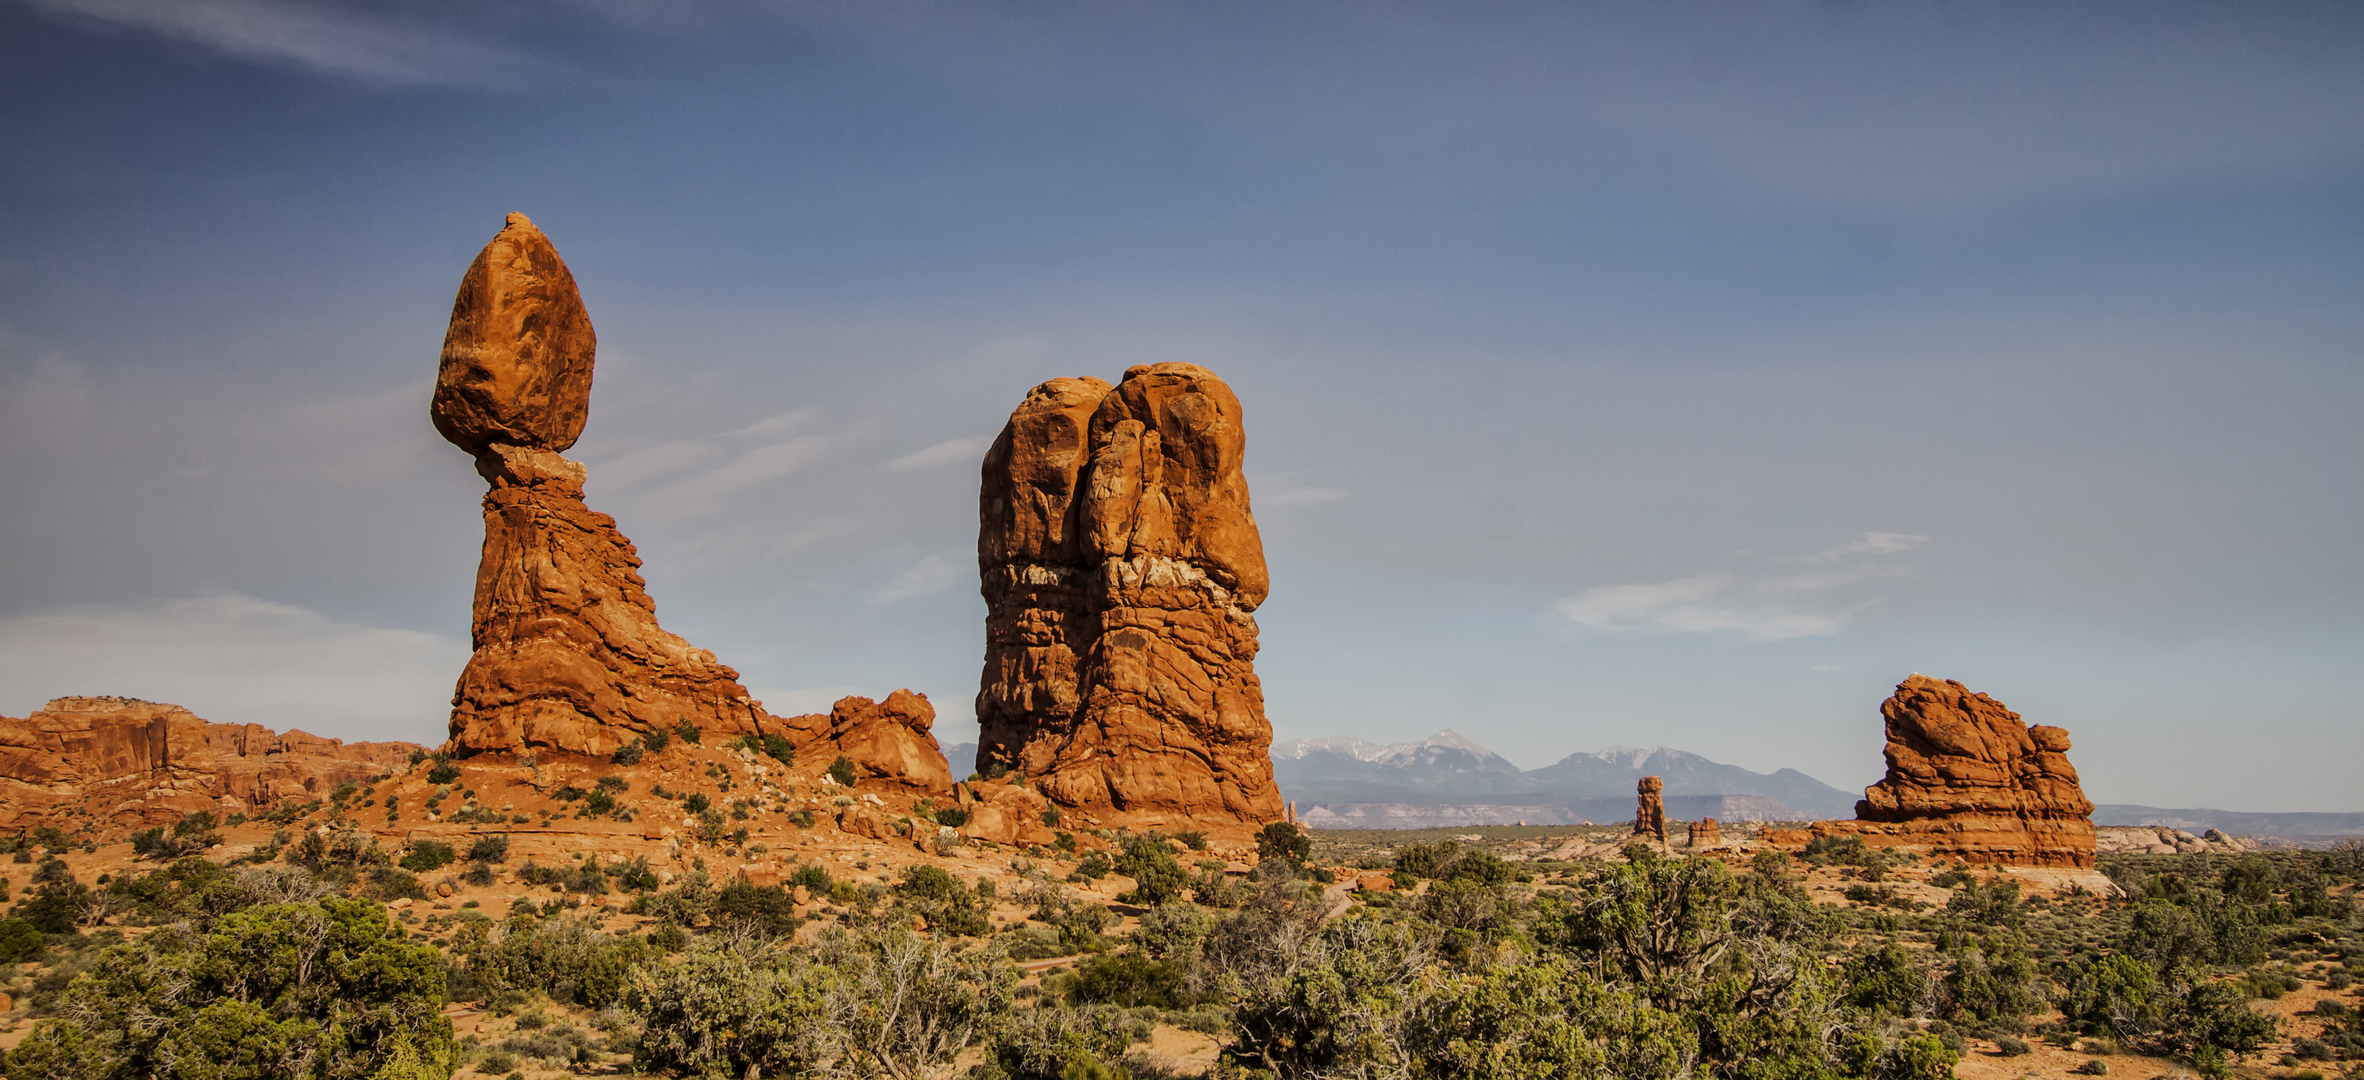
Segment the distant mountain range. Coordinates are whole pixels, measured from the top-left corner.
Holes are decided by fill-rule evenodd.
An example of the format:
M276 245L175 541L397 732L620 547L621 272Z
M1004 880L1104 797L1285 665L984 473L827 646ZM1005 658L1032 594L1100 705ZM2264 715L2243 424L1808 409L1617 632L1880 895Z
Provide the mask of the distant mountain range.
M1449 730L1420 742L1386 745L1351 737L1285 741L1271 748L1276 777L1285 797L1299 803L1300 815L1319 824L1407 827L1403 823L1434 818L1439 825L1524 820L1538 825L1631 819L1637 782L1646 774L1662 777L1669 816L1687 820L1710 816L1728 820L1796 820L1851 816L1858 794L1837 789L1791 768L1765 775L1674 749L1610 747L1597 753L1574 753L1551 765L1525 771L1480 744Z
M2323 841L2339 838L2364 836L2364 813L2312 812L2274 813L2235 812L2205 808L2162 808L2124 804L2098 804L2092 817L2097 826L2164 826L2196 832L2214 828L2233 835Z
M1539 769L1523 770L1474 741L1449 730L1415 743L1382 744L1354 737L1283 741L1271 747L1275 774L1285 798L1298 803L1300 819L1317 826L1344 828L1433 828L1515 823L1566 824L1631 820L1637 781L1647 774L1665 780L1664 800L1670 820L1808 820L1852 818L1859 793L1838 789L1791 768L1764 775L1675 749L1610 747L1596 753L1576 753ZM2364 835L2364 813L2247 813L2201 808L2179 809L2104 803L2093 814L2098 825L2162 825L2198 832L2213 828L2235 835L2325 839ZM977 745L967 742L944 748L956 775L972 768Z

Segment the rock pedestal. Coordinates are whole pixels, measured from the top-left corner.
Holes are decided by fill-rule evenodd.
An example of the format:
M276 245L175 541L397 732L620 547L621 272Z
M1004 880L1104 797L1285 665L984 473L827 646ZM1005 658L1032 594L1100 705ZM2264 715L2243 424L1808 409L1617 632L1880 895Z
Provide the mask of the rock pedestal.
M697 727L703 741L764 732L772 720L737 681L737 672L659 626L633 547L611 518L583 504L584 466L563 457L586 423L597 341L573 278L548 238L523 214L512 214L467 270L455 299L430 410L437 432L472 455L489 488L484 503L486 537L475 587L472 635L475 650L458 683L449 725L454 752L551 750L604 756L651 732Z
M1637 784L1637 809L1634 824L1634 835L1646 836L1660 843L1667 842L1666 822L1663 804L1663 779L1657 776L1644 776Z
M1989 695L1969 691L1962 683L1914 674L1880 707L1886 722L1886 778L1866 790L1855 821L1818 823L1817 832L1860 834L1870 846L1924 848L1932 854L1978 864L2074 868L2094 867L2096 844L2092 808L2066 755L2071 745L2065 729L2026 723Z
M1195 365L1168 363L1132 368L1117 387L1089 378L1055 379L1031 390L986 456L981 484L979 560L987 612L987 652L976 709L981 729L978 770L989 777L1019 774L1059 805L1096 814L1176 815L1253 824L1278 820L1285 813L1269 763L1270 729L1252 662L1258 646L1253 612L1268 592L1265 564L1241 466L1245 443L1239 401L1217 375Z

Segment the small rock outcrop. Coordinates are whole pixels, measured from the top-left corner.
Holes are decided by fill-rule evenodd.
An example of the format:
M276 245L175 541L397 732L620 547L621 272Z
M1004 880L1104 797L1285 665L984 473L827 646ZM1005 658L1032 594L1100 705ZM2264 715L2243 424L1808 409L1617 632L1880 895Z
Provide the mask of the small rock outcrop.
M981 729L977 768L986 776L1022 775L1054 803L1091 814L1173 815L1248 823L1278 821L1284 810L1268 757L1271 732L1253 662L1258 646L1254 612L1268 593L1267 571L1242 469L1245 441L1240 402L1219 376L1194 364L1166 363L1131 368L1116 387L1092 378L1057 378L1033 388L989 451L982 469L979 563L988 611L986 656L976 710Z
M1687 845L1692 848L1704 848L1720 846L1722 842L1719 826L1713 817L1692 823L1688 826Z
M761 732L764 715L729 667L659 626L633 547L607 515L591 511L583 502L584 467L560 455L577 440L587 417L596 338L570 273L549 240L522 213L513 215L469 267L454 303L431 408L435 428L474 457L490 488L483 502L487 534L475 587L472 635L475 652L460 677L449 725L454 752L547 750L609 754L644 733L690 724L714 736Z
M1655 775L1642 777L1637 786L1637 809L1634 824L1634 835L1647 836L1663 844L1667 839L1663 797L1663 779Z
M2066 755L2072 744L2064 728L2027 724L1993 697L1968 690L1962 683L1914 674L1880 707L1886 723L1886 778L1867 789L1854 822L1820 823L1817 832L1854 832L1874 846L1911 846L1974 864L2090 869L2095 865L2096 831L2090 817L2093 810Z
M900 688L880 702L854 695L838 700L830 713L780 718L775 725L787 735L800 765L825 769L841 755L849 760L859 783L866 780L882 780L930 792L951 792L954 781L947 762L931 732L935 711L925 696Z
M293 730L281 735L259 725L211 724L181 706L117 697L57 698L25 719L0 717L0 828L19 831L47 824L73 832L85 826L107 836L144 826L170 823L194 811L256 814L286 803L324 799L336 786L401 769L421 746L399 742L346 743Z

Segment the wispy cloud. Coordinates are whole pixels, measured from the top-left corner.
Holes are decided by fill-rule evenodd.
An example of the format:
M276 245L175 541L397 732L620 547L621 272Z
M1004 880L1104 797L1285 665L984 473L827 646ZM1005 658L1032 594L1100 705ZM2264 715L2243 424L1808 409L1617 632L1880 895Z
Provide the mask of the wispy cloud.
M947 590L975 572L965 552L941 552L926 557L900 574L872 595L869 601L870 606L879 607Z
M175 38L247 60L294 65L322 74L384 84L493 85L546 71L545 63L468 39L444 29L395 20L321 3L290 3L283 0L25 0L34 7Z
M1897 554L1916 549L1928 543L1929 537L1911 534L1877 531L1864 533L1858 540L1828 548L1812 557L1810 561L1825 563L1836 563L1858 555L1884 555Z
M1833 635L1881 601L1876 597L1842 601L1842 590L1866 580L1895 575L1894 567L1875 562L1855 562L1845 569L1821 573L1749 577L1727 572L1702 572L1669 581L1597 587L1557 603L1556 611L1578 624L1606 630L1670 633L1736 632L1759 642ZM1874 532L1808 557L1807 561L1828 564L1900 554L1928 543L1928 537L1897 533Z
M1255 505L1260 508L1270 508L1318 504L1342 500L1348 497L1348 492L1340 489L1320 487L1286 487L1269 494L1259 495L1254 498Z
M881 466L885 470L898 472L913 471L954 464L980 462L994 440L993 435L946 440L894 459Z
M60 695L122 695L180 704L216 723L256 722L284 731L291 727L345 739L400 739L439 743L444 736L452 687L470 652L460 640L428 633L342 622L307 609L234 594L131 606L61 608L0 619L0 711L21 715Z

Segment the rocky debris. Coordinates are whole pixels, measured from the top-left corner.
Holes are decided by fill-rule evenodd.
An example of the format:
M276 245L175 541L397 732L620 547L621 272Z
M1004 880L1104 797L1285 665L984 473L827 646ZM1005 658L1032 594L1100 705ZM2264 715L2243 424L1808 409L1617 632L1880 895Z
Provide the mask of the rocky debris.
M996 781L977 780L959 785L955 791L959 805L968 816L957 832L961 837L1016 846L1047 845L1055 842L1057 833L1044 821L1051 804L1024 786Z
M1663 795L1663 779L1655 775L1642 777L1637 786L1637 808L1633 828L1635 836L1647 836L1662 844L1667 840Z
M1131 368L1115 388L1094 378L1056 379L1033 388L989 451L981 474L979 562L987 608L987 650L977 707L981 731L977 769L986 776L1021 775L1054 803L1098 815L1174 815L1252 824L1279 820L1284 812L1268 756L1271 733L1253 664L1258 638L1253 612L1268 593L1266 568L1241 466L1245 443L1239 401L1218 376L1193 364L1167 363Z
M1723 843L1719 827L1712 817L1689 824L1687 835L1687 846L1695 849L1719 846Z
M2134 853L2157 854L2237 853L2260 850L2258 843L2211 829L2201 836L2168 826L2139 826L2135 827L2100 827L2096 829L2096 850L2100 853Z
M737 681L737 672L659 626L633 547L609 516L591 511L583 502L584 467L556 452L571 446L586 420L595 338L571 276L548 239L521 214L513 214L462 279L444 347L431 413L438 432L473 455L490 488L484 500L486 537L475 589L472 635L475 650L455 691L450 745L456 753L545 749L606 755L646 733L692 726L709 736L761 732L765 715Z
M1976 864L2093 868L2096 848L2092 808L2066 755L2072 744L2064 728L2027 724L1993 697L1968 690L1962 683L1914 674L1880 707L1886 722L1887 777L1867 790L1854 822L1823 822L1814 826L1817 834L1856 833L1875 847L1909 846Z
M842 755L851 762L858 782L881 780L932 793L951 793L954 783L946 760L930 730L936 714L926 696L901 688L877 703L866 697L850 696L836 701L830 713L781 718L775 724L789 738L799 764L824 769Z
M22 830L49 823L70 831L85 824L108 833L170 823L193 811L257 814L285 803L320 801L341 783L364 780L405 766L418 745L398 742L347 743L291 730L282 736L258 725L211 724L180 706L119 697L70 697L55 699L25 719L0 717L0 828Z

